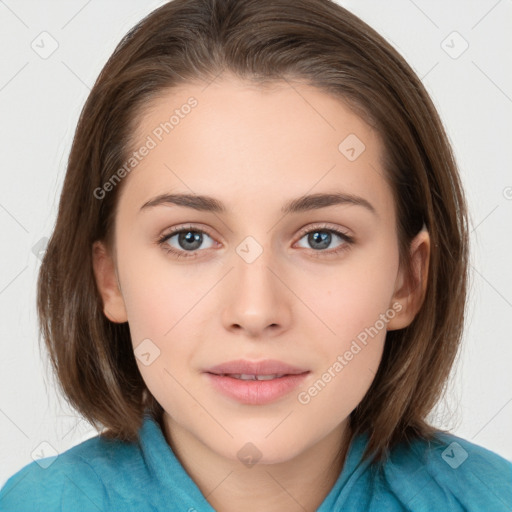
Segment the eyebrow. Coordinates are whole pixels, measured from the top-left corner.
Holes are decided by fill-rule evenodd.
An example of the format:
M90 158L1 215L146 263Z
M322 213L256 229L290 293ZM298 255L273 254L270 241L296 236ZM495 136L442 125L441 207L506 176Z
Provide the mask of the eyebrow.
M355 195L339 192L331 193L318 193L301 197L291 200L284 204L280 211L284 214L297 213L307 211L338 205L354 205L363 207L377 216L377 213L373 205L363 198ZM217 199L210 196L190 194L161 194L149 200L141 206L140 211L162 205L168 206L175 205L194 209L200 211L219 213L224 213L227 211L225 205Z

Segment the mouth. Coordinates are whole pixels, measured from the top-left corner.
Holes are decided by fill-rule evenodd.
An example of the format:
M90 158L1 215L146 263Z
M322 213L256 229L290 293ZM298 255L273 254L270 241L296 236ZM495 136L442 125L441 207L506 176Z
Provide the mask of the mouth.
M229 398L243 404L252 405L264 405L275 401L287 395L301 383L310 372L306 369L296 367L277 360L269 360L254 362L243 360L226 362L203 371L213 388Z
M241 380L255 380L264 381L273 380L277 378L282 378L288 374L275 374L265 375L259 374L261 375L245 374L212 374L215 375L219 375L224 377L228 377Z
M295 375L310 371L305 368L301 368L278 360L269 360L260 361L238 360L229 361L206 369L205 372L218 375L224 375L234 376L238 378L245 376L274 376Z

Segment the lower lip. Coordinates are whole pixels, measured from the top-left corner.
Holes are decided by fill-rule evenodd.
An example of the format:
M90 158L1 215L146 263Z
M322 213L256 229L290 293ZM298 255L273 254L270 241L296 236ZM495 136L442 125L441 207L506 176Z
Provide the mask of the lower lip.
M244 404L259 405L270 403L286 395L302 383L309 372L300 374L288 375L274 379L265 381L251 380L244 380L207 373L206 374L213 386L222 393Z

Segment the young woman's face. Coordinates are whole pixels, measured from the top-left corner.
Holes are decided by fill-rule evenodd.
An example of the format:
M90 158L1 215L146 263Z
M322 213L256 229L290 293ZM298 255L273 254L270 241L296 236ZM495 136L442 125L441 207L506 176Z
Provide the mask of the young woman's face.
M381 164L382 146L377 133L339 101L312 87L283 83L266 90L234 80L219 78L209 85L184 85L155 100L140 123L135 146L137 163L125 179L116 217L115 254L121 295L105 300L105 314L115 321L128 321L140 371L149 389L165 410L167 425L226 458L274 463L289 460L324 440L341 438L348 416L364 397L379 367L387 329L399 328L408 323L398 292L402 282L393 198ZM253 380L256 374L267 380Z

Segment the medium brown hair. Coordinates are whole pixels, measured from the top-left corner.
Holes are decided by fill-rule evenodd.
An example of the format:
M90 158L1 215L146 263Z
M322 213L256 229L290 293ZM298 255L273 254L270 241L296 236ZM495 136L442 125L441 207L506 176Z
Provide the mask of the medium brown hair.
M384 168L394 193L401 264L409 271L409 244L424 224L432 239L427 289L421 309L407 328L388 332L380 366L370 389L350 416L350 436L365 432L370 438L365 454L379 462L398 441L432 437L436 430L425 419L443 393L462 335L466 296L468 243L466 205L452 150L435 107L418 77L394 48L364 22L331 0L174 0L151 12L122 39L100 74L82 110L71 149L56 224L41 265L38 283L38 312L41 329L55 373L69 402L93 425L106 427L105 436L130 441L135 440L146 409L158 420L163 410L145 386L135 361L128 323L112 323L103 313L102 300L95 283L92 262L92 243L103 239L111 248L117 201L123 182L99 201L93 191L104 185L126 161L138 120L148 102L180 84L213 80L224 71L261 86L284 80L297 80L335 96L352 108L378 131L385 149Z

